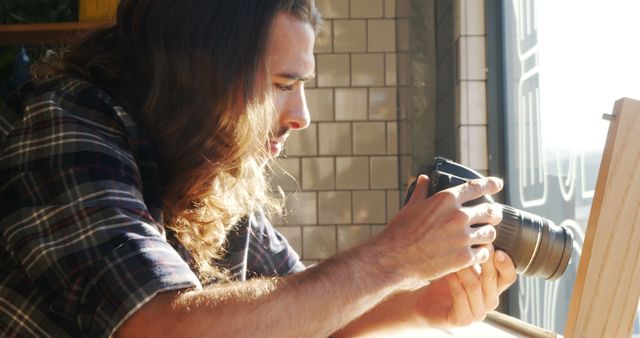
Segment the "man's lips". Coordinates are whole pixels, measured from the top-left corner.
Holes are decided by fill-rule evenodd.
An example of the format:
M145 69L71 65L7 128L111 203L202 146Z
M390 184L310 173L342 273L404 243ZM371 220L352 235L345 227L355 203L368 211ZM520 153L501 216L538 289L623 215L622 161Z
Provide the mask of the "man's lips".
M285 140L286 142L287 135L286 135L270 139L270 143L277 143L284 144Z
M284 146L285 140L286 142L287 135L283 135L283 136L272 138L269 141L269 149L272 154L277 155L281 152Z

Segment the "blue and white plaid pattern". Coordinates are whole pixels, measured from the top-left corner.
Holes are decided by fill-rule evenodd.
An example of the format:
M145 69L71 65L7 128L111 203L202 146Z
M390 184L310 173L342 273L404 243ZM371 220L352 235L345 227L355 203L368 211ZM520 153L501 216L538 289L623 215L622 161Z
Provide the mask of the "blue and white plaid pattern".
M28 83L8 98L0 111L0 331L2 336L74 337L83 336L108 337L128 317L159 291L202 287L186 261L166 240L162 223L161 198L157 188L158 172L151 146L128 114L108 94L84 81L62 76L38 85ZM265 219L254 223L255 217L250 217L249 222L237 228L248 230L240 234L231 234L229 256L224 261L237 279L244 280L251 270L257 275L279 275L303 269L297 255Z

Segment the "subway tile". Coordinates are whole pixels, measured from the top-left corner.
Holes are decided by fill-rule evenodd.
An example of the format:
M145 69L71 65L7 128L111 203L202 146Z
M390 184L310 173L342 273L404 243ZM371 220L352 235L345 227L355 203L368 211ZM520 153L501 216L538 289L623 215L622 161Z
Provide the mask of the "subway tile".
M386 156L384 157L371 157L370 162L370 183L371 189L399 189L398 164L398 158L395 156Z
M481 36L463 36L459 38L459 63L458 67L460 71L458 80L486 80L486 66L485 43L485 38Z
M484 170L488 169L487 131L485 126L463 126L459 128L460 136L460 147L459 147L461 163L477 170Z
M302 253L302 228L299 226L287 226L285 227L276 227L276 230L282 234L286 239L287 241L296 252L300 254Z
M325 259L335 254L337 249L336 236L336 230L335 226L305 226L303 229L303 259Z
M386 126L384 122L358 122L353 124L353 146L354 154L363 155L377 155L386 154Z
M336 189L369 189L369 161L368 157L336 157Z
M398 190L389 190L386 192L387 196L387 211L386 209L387 217L387 222L388 222L397 214L400 209L401 204L402 202L400 198L400 191Z
M313 122L326 121L334 121L334 106L333 89L329 88L313 88L311 89L305 89L306 100L308 109L310 113L311 119Z
M328 157L316 157L312 158L302 158L302 186L303 190L333 190L335 186L334 158Z
M347 191L330 191L326 192L318 192L318 212L319 224L347 224L351 223L351 192Z
M395 86L398 84L397 77L397 58L395 53L386 53L385 56L385 84L388 86Z
M387 154L392 155L398 154L398 123L396 122L387 122Z
M317 0L316 3L319 10L323 18L329 19L330 18L348 18L349 14L349 2L344 0Z
M339 88L335 90L335 115L337 121L360 120L367 120L367 88L349 88L341 89Z
M352 151L352 141L351 122L340 122L336 123L319 123L319 155L351 155Z
M371 230L369 225L351 225L349 226L337 226L337 240L338 252L340 252L355 246L362 243L370 239Z
M365 52L367 47L366 24L366 20L334 20L333 27L333 48L334 52Z
M314 53L331 53L333 50L333 20L324 20L320 32L316 35L314 47Z
M392 19L383 19L379 20L368 20L368 27L367 32L368 36L367 40L368 52L392 52L396 50L396 45L395 24L396 20Z
M484 10L485 0L459 0L460 30L460 35L485 35L485 12Z
M317 199L316 192L302 192L298 193L289 194L286 201L287 214L284 216L286 224L306 225L309 224L317 224Z
M270 182L272 187L279 187L286 191L300 191L300 158L278 158L272 166L271 171L274 172Z
M386 196L385 191L354 191L352 199L353 209L353 219L355 224L384 224L386 221Z
M351 76L352 86L383 86L385 82L384 77L385 77L384 54L378 53L371 54L351 54Z
M488 163L487 130L486 126L470 126L469 129L469 165L473 168L479 170L483 170L488 169Z
M384 7L385 17L390 18L396 17L396 0L384 0Z
M390 88L369 88L369 120L397 120L397 88L394 87Z
M460 99L459 98L460 106L460 115L461 119L460 123L463 125L476 125L481 124L483 125L487 123L487 114L486 87L484 81L461 81L459 85Z
M317 56L317 83L318 87L325 87L346 86L350 85L349 54L333 54L329 55L321 54Z
M313 77L312 79L304 83L304 86L305 90L309 89L310 88L316 88L317 86L317 77ZM316 69L317 67L317 62L316 64ZM316 56L313 57L317 57L317 54Z
M292 131L285 144L285 149L284 153L289 156L317 156L317 123L311 123L306 129L300 130Z
M383 0L351 0L350 14L351 18L378 18L383 17L384 13Z
M384 225L375 225L371 226L371 237L374 237L380 233L384 230L386 226Z
M306 267L308 268L313 266L320 262L317 260L310 260L301 259L302 264ZM300 256L302 257L302 253Z

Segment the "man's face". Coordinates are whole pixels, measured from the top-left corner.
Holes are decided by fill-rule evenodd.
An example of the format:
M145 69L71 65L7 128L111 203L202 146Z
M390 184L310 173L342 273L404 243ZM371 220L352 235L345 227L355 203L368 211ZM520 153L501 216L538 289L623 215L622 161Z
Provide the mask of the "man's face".
M314 77L315 63L313 53L313 49L315 38L315 32L310 24L299 20L289 14L279 14L276 18L268 51L268 57L270 61L271 81L273 88L274 103L277 113L277 125L273 127L273 135L268 145L268 149L273 156L279 155L282 151L290 130L300 130L306 128L310 122L310 118L304 94L304 83Z

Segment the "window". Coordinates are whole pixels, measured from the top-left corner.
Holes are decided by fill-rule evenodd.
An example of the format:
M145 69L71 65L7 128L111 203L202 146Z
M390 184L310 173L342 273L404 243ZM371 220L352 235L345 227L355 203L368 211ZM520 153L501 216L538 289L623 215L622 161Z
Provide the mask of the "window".
M535 325L561 333L564 329L581 250L608 126L602 115L611 113L614 101L625 96L640 100L640 22L636 19L640 10L640 2L632 0L610 0L605 2L592 0L537 1L532 0L504 0L500 9L502 26L498 33L503 37L499 44L502 48L502 92L493 97L502 102L504 112L505 146L506 203L545 217L572 230L574 235L574 249L572 259L563 277L552 282L536 278L519 277L517 291L510 294L509 310L514 315ZM640 337L637 319L633 337Z

